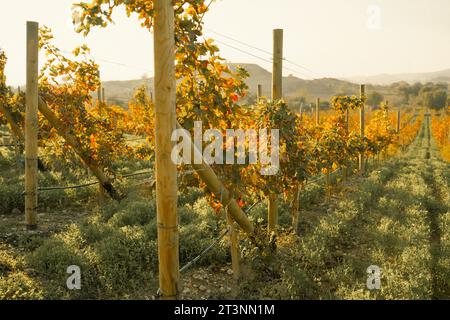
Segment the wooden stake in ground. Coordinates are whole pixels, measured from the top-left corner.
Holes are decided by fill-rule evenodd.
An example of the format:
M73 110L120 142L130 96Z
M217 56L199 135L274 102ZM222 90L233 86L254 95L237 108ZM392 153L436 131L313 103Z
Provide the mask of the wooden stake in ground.
M365 137L365 104L364 102L360 110L360 135L363 140ZM364 174L365 172L365 151L364 151L360 153L359 158L359 168L360 174ZM360 87L360 95L361 99L365 98L365 86L363 83Z
M37 227L37 190L38 150L38 69L38 34L39 26L37 22L27 22L27 37L26 92L25 138L25 217L27 230L35 230Z
M262 85L260 84L258 84L257 89L257 103L261 100L262 96Z
M174 7L171 0L154 0L154 46L155 68L155 99L156 173L157 216L158 228L159 283L162 299L177 299L179 292L179 237L177 207L177 167L170 157L175 144L171 140L172 134L176 128L176 90L175 65Z
M277 100L282 99L282 79L283 57L283 29L275 29L273 32L273 62L272 85L272 100L276 101ZM277 200L278 198L276 194L272 194L269 196L268 213L268 232L269 234L274 231L278 222L278 204Z
M231 256L232 260L232 264L233 276L236 281L239 280L240 274L240 255L239 246L238 231L236 227L235 228L235 223L233 218L231 214L228 212L228 207L227 210L227 222L229 230L230 246Z
M98 109L98 113L101 118L102 115L102 100L103 102L102 95L102 87L100 83L100 87L99 85L97 93Z
M105 89L100 84L98 91L98 100L99 116L102 117L103 115L103 108L106 104L105 103ZM106 191L102 185L103 184L99 184L98 191L98 203L101 207L103 205L105 200L106 200Z
M300 105L299 116L300 122L304 121L303 120L304 107L304 103L302 101Z
M350 116L350 112L349 108L347 108L346 113L346 133L349 134L349 128Z
M20 175L21 174L20 159L21 150L20 143L19 139L16 136L11 129L11 135L13 138L15 154L16 166L16 170L18 175Z
M278 223L278 196L275 194L271 194L269 195L268 204L268 230L269 234L275 231L276 227Z
M320 98L317 98L316 103L316 125L320 125Z
M301 189L302 191L303 187L299 184L298 183L294 189L293 193L292 212L292 226L295 233L298 234L299 211L299 194Z
M273 63L272 86L272 100L278 100L282 98L282 80L283 58L283 29L275 29L273 32Z
M348 107L346 110L346 134L349 135L350 131L350 110ZM343 179L346 180L347 180L349 173L350 160L349 162L347 159L343 172Z

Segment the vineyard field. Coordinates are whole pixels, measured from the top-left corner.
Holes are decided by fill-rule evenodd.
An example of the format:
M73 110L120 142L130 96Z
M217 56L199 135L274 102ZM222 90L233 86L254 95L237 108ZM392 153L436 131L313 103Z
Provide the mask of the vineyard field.
M433 139L428 147L425 121L418 137L405 154L387 161L381 166L371 166L367 178L354 178L335 188L330 199L323 199L324 185L309 185L301 197L299 238L289 233L290 212L288 206L281 207L280 224L279 249L270 264L270 269L259 269L261 261L250 253L247 258L254 272L245 275L239 290L233 285L227 240L222 240L214 251L199 261L198 265L184 275L185 287L182 298L191 299L379 299L419 299L448 298L450 273L449 267L450 227L449 203L450 165L442 160ZM155 202L146 198L148 193L130 183L126 187L133 191L133 196L119 204L110 203L93 211L88 199L95 197L96 189L79 192L62 192L42 200L41 230L31 235L21 230L21 215L3 215L0 231L2 239L1 257L3 269L10 270L2 283L2 290L8 285L18 298L89 299L124 298L151 299L157 290ZM201 190L193 188L179 198L182 223L180 256L182 264L187 263L219 235L224 223L209 206ZM64 266L75 261L80 264L89 276L84 284L89 290L69 294L61 285L66 277ZM374 264L383 269L382 291L374 293L365 290L366 282L365 268ZM267 205L259 204L252 213L253 219L264 219ZM3 174L12 165L14 156L10 153L2 165ZM70 179L50 176L44 177L53 183L68 183ZM1 291L4 298L14 298L6 291ZM1 194L11 194L11 190L3 188ZM430 158L425 157L428 149L431 153ZM404 274L415 275L405 279Z
M26 21L20 34L5 35L7 45L0 47L0 302L14 300L144 300L177 316L214 316L215 310L280 316L289 310L278 307L281 301L301 303L312 300L450 300L450 104L448 71L369 76L405 61L404 48L370 17L363 33L355 34L349 24L363 20L356 13L344 12L339 24L323 21L341 36L320 38L320 48L312 55L314 30L300 28L302 37L293 41L291 28L273 28L267 37L251 35L256 44L248 41L249 28L238 37L211 29L227 11L216 10L238 0L215 1L211 0L92 0L72 4L70 0L60 0L48 20ZM354 83L327 75L352 73L385 83ZM60 10L69 8L72 15L71 31L61 31ZM116 31L128 40L117 51L107 40ZM252 59L239 65L225 58L238 52ZM407 53L424 60L415 41ZM285 11L284 16L297 24L305 22ZM125 22L138 22L144 37ZM96 54L123 55L120 62ZM20 49L10 43L20 38L27 45ZM436 56L422 62L447 63ZM232 306L211 304L223 301L238 301ZM379 51L391 39L397 46ZM333 45L332 53L321 49L322 44ZM306 2L291 4L303 12ZM377 14L377 6L371 5L366 13ZM262 304L241 305L239 301L257 301ZM370 52L365 51L368 39L374 43ZM418 78L431 81L411 83L406 80ZM16 56L24 55L19 69ZM264 5L257 10L269 13ZM389 82L400 76L404 81ZM149 44L152 55L143 48ZM171 299L171 305L158 302ZM256 25L265 19L251 20ZM237 17L242 10L232 10Z

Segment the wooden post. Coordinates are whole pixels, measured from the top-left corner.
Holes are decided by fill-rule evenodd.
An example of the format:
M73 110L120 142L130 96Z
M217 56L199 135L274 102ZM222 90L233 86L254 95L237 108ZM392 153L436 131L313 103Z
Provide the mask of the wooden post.
M272 85L272 100L278 100L282 98L282 80L283 58L283 29L275 29L273 32L273 62Z
M365 104L363 104L360 110L360 135L363 140L365 137ZM360 174L364 174L365 172L365 151L364 151L360 153L359 158L359 168ZM360 97L363 99L365 96L365 86L363 83L360 87Z
M102 87L100 83L100 87L99 85L97 92L98 110L98 113L101 118L102 115L102 104L103 100L102 97Z
M268 206L268 233L274 232L278 222L278 198L276 194L271 194L269 195Z
M27 230L33 230L37 229L37 208L38 204L37 195L37 190L38 150L38 76L38 37L39 23L27 21L27 37L26 84L26 104L25 127L25 217Z
M320 98L317 98L316 103L316 124L317 126L320 125Z
M176 128L176 90L175 67L175 57L174 8L171 0L154 0L154 7L155 12L154 21L155 93L155 125L156 180L157 213L158 231L159 280L162 299L169 300L177 299L179 294L179 237L177 207L177 167L170 157L175 144L171 140L172 134Z
M105 104L105 91L104 87L100 84L98 91L98 100L99 116L102 117L103 115L103 108ZM103 205L106 199L106 191L102 185L103 184L99 184L98 191L98 195L97 199L98 201L98 205L101 206Z
M349 133L349 128L350 116L350 112L349 108L347 108L346 113L346 131L348 135Z
M272 100L276 101L277 100L282 99L282 79L283 57L283 29L275 29L273 32L273 61L272 84ZM276 194L270 194L268 201L268 232L269 234L274 231L278 222L278 205L277 198L278 198Z
M118 128L118 115L117 113L113 113L113 124L112 122L113 126L113 128L116 132Z
M257 103L260 102L261 99L263 95L262 94L262 85L260 84L258 84L257 89Z
M233 277L236 281L238 281L240 276L240 256L239 245L238 232L235 226L235 223L232 216L228 211L228 208L227 211L227 222L229 230L230 247L232 263Z
M292 227L294 231L295 234L298 234L299 211L299 198L300 190L302 190L302 187L298 183L294 189L293 193L292 212Z
M16 170L18 175L22 174L21 173L20 160L21 149L20 146L20 142L19 140L13 132L12 131L12 130L10 131L13 138L14 144L15 155L16 161Z
M349 135L350 131L350 123L349 125L350 119L350 111L348 107L346 110L346 134ZM347 160L346 163L345 167L343 171L343 179L346 181L349 175L349 171L350 161Z
M300 113L299 117L301 122L303 121L304 105L304 102L301 102L300 107Z

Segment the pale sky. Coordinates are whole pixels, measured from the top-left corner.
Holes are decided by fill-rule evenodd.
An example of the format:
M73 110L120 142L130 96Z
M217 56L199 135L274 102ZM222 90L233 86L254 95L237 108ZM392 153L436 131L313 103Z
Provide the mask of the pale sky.
M445 0L216 0L205 17L206 36L219 40L222 56L231 62L257 63L269 70L271 64L238 50L242 50L270 61L268 54L230 39L235 39L252 46L270 52L272 48L272 28L284 28L284 57L297 65L286 62L285 76L291 73L302 78L316 78L322 76L343 77L355 75L370 75L384 73L402 73L435 71L450 68L450 1ZM71 21L71 5L74 0L18 0L12 1L0 0L0 47L6 51L8 58L6 73L10 85L19 85L25 83L25 27L27 19L36 21L53 29L57 44L62 50L71 51L75 46L84 43L91 47L93 56L101 66L102 80L123 80L140 78L144 74L153 75L153 36L146 30L141 28L136 18L127 18L124 12L118 12L115 16L115 24L106 29L94 28L87 38L75 33ZM379 20L375 9L379 7Z

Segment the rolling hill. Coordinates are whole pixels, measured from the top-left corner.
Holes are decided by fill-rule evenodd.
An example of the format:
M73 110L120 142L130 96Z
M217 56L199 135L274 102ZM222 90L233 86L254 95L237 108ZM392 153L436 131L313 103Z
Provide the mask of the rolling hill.
M418 81L426 82L430 81L437 82L448 81L450 85L450 69L445 71L417 74L391 75L384 75L344 79L326 78L310 80L306 80L290 75L283 78L283 88L284 96L290 103L294 102L300 98L305 96L307 102L313 102L318 97L325 101L329 101L332 96L339 95L355 95L359 93L359 83L367 83L367 92L373 91L377 91L383 95L388 99L392 99L395 94L390 91L389 84L400 81L406 81L412 83ZM135 89L144 84L148 86L151 93L153 89L153 78L124 81L108 81L103 83L108 101L125 107L127 102L133 95ZM249 88L249 98L255 98L258 84L261 84L263 89L263 95L270 97L272 77L272 73L256 64L240 63L242 64L231 64L232 69L239 65L247 70L250 75L246 82Z
M337 94L358 94L359 90L359 85L348 81L330 78L317 79L313 80L305 80L291 75L283 78L283 89L285 98L289 101L293 101L301 97L305 97L309 101L313 101L318 97L325 101ZM127 101L132 97L135 89L145 84L149 87L151 93L153 85L153 78L124 81L107 81L103 83L108 101L114 103L125 106ZM256 96L257 86L261 83L263 90L263 95L270 97L272 77L272 73L256 64L234 64L232 67L239 65L247 70L250 75L246 82L249 88L249 97ZM385 94L386 89L380 86L368 89L375 89Z
M375 84L382 85L389 85L393 83L401 81L405 81L411 84L416 82L420 82L424 83L429 82L439 82L450 83L450 69L443 70L434 72L420 73L393 74L383 74L372 76L357 76L344 79L345 80L355 82L362 82Z

